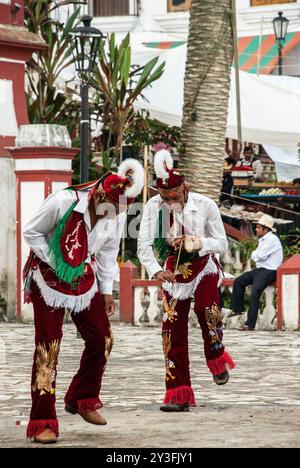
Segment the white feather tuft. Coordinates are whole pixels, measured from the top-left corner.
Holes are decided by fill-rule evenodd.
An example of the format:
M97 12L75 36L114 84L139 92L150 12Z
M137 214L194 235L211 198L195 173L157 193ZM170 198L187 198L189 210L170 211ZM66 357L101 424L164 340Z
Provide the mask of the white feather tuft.
M169 178L169 174L167 170L165 168L165 164L169 170L173 168L173 159L169 151L168 151L164 149L159 151L155 154L154 161L154 167L155 173L157 177L162 179L165 180Z
M133 184L125 190L125 196L129 198L134 198L138 196L141 192L143 188L144 184L144 170L142 165L135 159L130 158L123 161L119 167L118 171L118 175L126 179L128 171L134 171L132 176L133 180Z

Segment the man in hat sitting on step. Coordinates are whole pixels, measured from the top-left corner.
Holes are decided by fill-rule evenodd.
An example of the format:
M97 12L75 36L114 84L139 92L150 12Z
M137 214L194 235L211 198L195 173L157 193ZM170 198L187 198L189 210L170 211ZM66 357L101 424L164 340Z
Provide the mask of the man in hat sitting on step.
M241 315L244 311L244 295L246 286L252 285L250 299L250 305L246 322L240 328L241 331L254 330L257 322L259 307L259 301L262 293L266 287L275 281L277 268L282 264L283 258L283 251L281 243L278 237L274 234L276 230L274 227L274 218L264 213L259 219L256 226L256 233L259 239L258 247L252 254L251 258L256 264L256 268L243 274L235 279L231 299L231 307L232 312L226 317L231 317Z

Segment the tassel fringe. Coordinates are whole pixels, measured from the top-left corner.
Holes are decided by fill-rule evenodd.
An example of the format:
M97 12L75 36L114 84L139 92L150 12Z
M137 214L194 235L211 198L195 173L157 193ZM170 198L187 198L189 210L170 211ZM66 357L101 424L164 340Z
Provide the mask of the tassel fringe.
M167 389L165 397L163 403L173 403L183 405L181 404L186 404L186 403L192 406L196 406L196 403L193 390L191 387L187 386L182 386L171 389Z
M65 294L55 290L49 287L46 283L38 267L37 269L33 271L32 276L38 287L45 302L49 307L58 308L67 308L71 312L78 313L85 309L89 307L92 300L94 296L98 291L96 276L93 284L90 290L85 293L81 295L75 296Z
M170 294L170 296L174 299L184 300L189 298L193 296L195 291L203 277L209 275L215 275L220 273L215 262L213 261L212 257L210 257L205 267L191 282L187 283L171 283L169 282L163 283L163 289Z
M102 408L103 405L99 398L89 398L91 399L79 400L77 401L78 411L80 413L85 413L90 411L94 411L98 409Z
M219 375L223 373L224 373L227 368L232 369L236 368L235 367L235 363L231 357L227 352L224 352L222 356L213 360L209 360L207 361L207 365L210 371L213 375Z
M46 429L50 429L58 438L59 434L58 420L30 420L27 427L27 436L28 438L32 438L35 436L37 436Z

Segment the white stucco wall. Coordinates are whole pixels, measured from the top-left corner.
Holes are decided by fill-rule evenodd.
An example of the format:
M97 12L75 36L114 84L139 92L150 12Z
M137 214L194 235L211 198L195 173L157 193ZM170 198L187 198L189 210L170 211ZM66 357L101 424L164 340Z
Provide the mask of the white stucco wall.
M299 304L298 300L299 288L299 274L285 274L282 278L282 286L283 316L283 320L285 329L292 331L298 329L299 325Z
M67 187L67 184L64 182L52 182L52 192L55 192L59 190L62 190Z
M24 182L26 181L20 183L21 213L21 230L23 231L25 225L33 216L43 202L44 198L45 185L43 181L31 182ZM32 304L23 304L23 294L21 291L21 315L24 322L28 321L32 321L33 317L33 309ZM22 235L21 242L21 262L24 266L29 253L29 248ZM21 281L22 283L22 276Z
M72 161L68 159L46 158L39 159L35 159L22 159L16 160L16 170L21 171L49 170L62 171L72 171Z
M0 136L16 136L18 131L17 119L16 118L13 99L13 84L11 80L5 80L1 79L0 82ZM1 56L0 58L0 67L1 65Z
M1 222L0 233L0 293L7 302L7 313L9 318L15 318L16 314L16 188L15 165L14 160L10 158L0 157L0 172L1 176L0 193L0 218Z
M290 20L288 31L300 31L300 1L298 0L294 3L284 3L271 5L252 7L250 5L250 0L236 0L237 10L238 34L240 36L246 36L259 35L262 29L263 34L273 34L273 27L272 20L278 13L278 11L283 11L283 14Z
M250 0L236 0L238 31L238 36L260 35L262 19L264 17L263 34L270 34L273 32L272 19L277 15L278 11L283 11L290 21L289 30L294 31L300 30L300 0L294 3L286 3L254 7L251 6ZM176 34L180 33L187 36L188 32L189 13L182 12L168 13L167 4L167 0L141 0L141 13L150 15L163 31ZM138 18L134 17L103 17L99 18L95 17L94 21L100 29L106 32L128 32L133 30L138 22ZM91 14L93 14L91 6L93 1L91 0L89 9Z

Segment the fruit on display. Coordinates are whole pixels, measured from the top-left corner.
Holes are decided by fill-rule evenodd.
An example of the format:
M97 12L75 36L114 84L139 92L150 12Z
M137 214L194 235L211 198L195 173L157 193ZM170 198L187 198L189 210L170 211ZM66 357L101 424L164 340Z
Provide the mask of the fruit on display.
M300 196L300 190L298 189L289 189L286 194L292 196Z
M272 188L268 189L263 189L260 193L259 191L259 196L263 196L278 195L285 195L285 192L279 188Z

